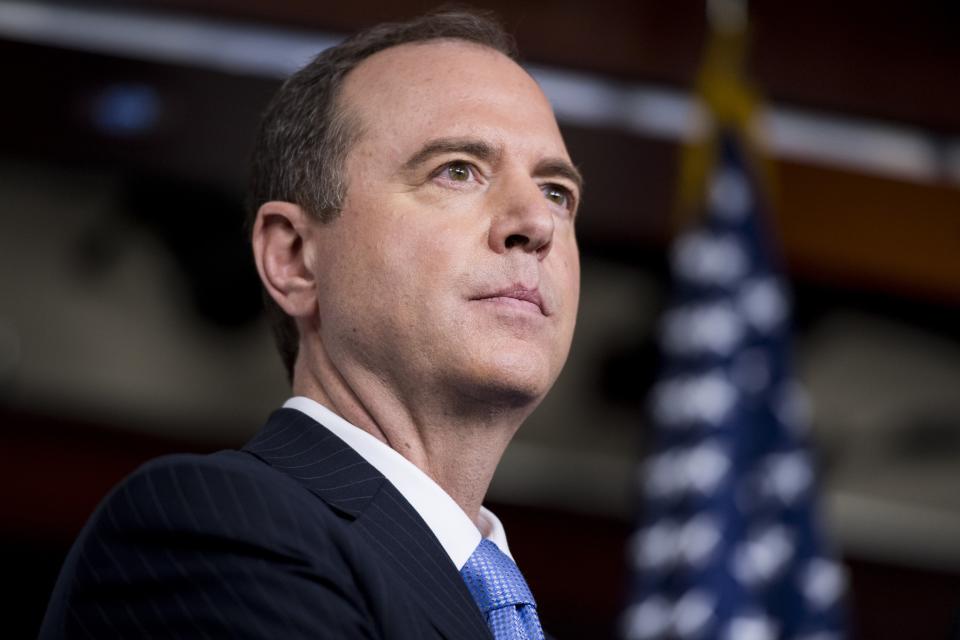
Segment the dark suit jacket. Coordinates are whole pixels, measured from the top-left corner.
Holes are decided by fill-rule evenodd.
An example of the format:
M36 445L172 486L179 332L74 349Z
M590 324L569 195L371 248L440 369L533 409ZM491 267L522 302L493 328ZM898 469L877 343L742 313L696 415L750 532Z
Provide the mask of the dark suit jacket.
M150 462L114 489L92 516L69 554L58 581L41 630L41 638L185 637L190 638L358 638L489 640L491 636L456 567L416 511L385 478L336 436L299 411L282 409L273 414L264 428L242 451L224 451L207 456L175 455Z

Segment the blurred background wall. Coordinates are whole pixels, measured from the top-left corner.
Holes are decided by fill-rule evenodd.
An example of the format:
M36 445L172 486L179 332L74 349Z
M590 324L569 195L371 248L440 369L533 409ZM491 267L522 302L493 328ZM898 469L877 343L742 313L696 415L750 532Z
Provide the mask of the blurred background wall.
M0 124L0 533L3 566L14 596L5 600L4 637L34 636L65 552L87 516L109 487L147 458L168 452L240 446L289 391L261 314L259 287L241 227L247 157L258 114L285 75L352 30L380 21L408 17L433 6L419 1L331 3L294 0L143 0L122 2L0 2ZM768 98L764 118L777 175L775 219L794 293L798 373L810 392L827 522L849 570L853 620L861 638L947 638L960 604L960 11L947 0L894 3L813 1L751 4L750 71ZM587 190L578 230L584 260L581 314L571 359L555 390L521 432L499 469L490 494L553 631L567 638L597 638L596 619L612 634L624 600L626 543L637 506L634 494L645 423L644 399L657 371L656 326L667 295L668 219L675 201L679 144L692 134L697 112L690 93L706 30L702 1L511 2L474 2L497 11L517 38L523 57L554 102L571 154L586 176ZM585 595L559 579L550 553L575 543L585 550L570 562L604 586Z

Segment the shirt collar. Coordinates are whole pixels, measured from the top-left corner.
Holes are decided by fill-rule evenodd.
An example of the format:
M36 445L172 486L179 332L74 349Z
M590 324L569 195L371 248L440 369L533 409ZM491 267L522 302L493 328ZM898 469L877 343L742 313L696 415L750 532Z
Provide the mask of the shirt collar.
M502 523L493 513L484 507L480 509L478 523L474 523L460 507L433 479L395 450L369 433L352 424L322 405L307 397L297 396L286 401L282 407L297 410L309 416L335 434L382 474L415 509L439 541L459 571L484 537L491 539L506 555L511 556Z

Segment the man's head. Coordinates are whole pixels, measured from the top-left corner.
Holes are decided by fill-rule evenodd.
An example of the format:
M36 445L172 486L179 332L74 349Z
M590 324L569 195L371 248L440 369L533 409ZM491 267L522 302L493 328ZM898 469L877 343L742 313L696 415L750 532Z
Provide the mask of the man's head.
M482 14L452 11L426 15L404 23L381 24L358 33L336 46L322 52L310 63L289 78L271 101L262 118L252 162L248 200L248 228L252 228L258 209L263 203L273 200L295 202L320 221L328 222L338 215L342 207L346 188L343 163L349 148L359 133L359 124L348 109L341 108L339 100L345 78L358 64L379 51L406 43L427 41L442 38L473 42L496 50L511 58L516 56L515 44L510 36L491 18ZM269 296L264 298L284 365L291 379L298 348L298 332L292 319L281 310Z
M382 384L402 393L447 386L478 400L513 398L521 405L539 399L551 385L566 358L575 319L580 271L572 222L580 192L579 176L570 162L549 104L535 83L508 55L507 38L487 20L458 14L427 17L402 26L380 27L357 38L363 45L314 63L289 81L268 112L260 147L268 152L256 161L253 199L259 213L254 226L254 245L259 270L269 294L297 325L304 358L321 358L342 376L370 377L345 381L351 386ZM304 98L324 85L323 104ZM303 124L321 122L322 133Z

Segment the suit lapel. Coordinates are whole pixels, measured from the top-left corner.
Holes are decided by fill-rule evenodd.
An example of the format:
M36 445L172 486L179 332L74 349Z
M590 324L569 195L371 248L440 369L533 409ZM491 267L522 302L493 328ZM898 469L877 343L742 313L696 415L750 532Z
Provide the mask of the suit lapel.
M386 565L409 586L408 593L416 599L439 632L447 638L487 640L491 637L488 628L456 568L432 532L416 511L390 482L355 451L331 432L302 412L291 409L281 409L273 413L264 428L244 448L271 466L295 478L326 503L350 519Z
M355 519L365 509L368 502L387 481L381 474L338 437L308 416L294 409L280 409L272 414L263 429L243 448L271 466L297 479L311 491L335 509Z
M391 483L385 482L357 522L357 527L374 547L378 549L384 562L403 578L437 629L443 636L452 640L466 639L487 640L491 638L487 625L468 590L460 574L439 542L419 515Z

